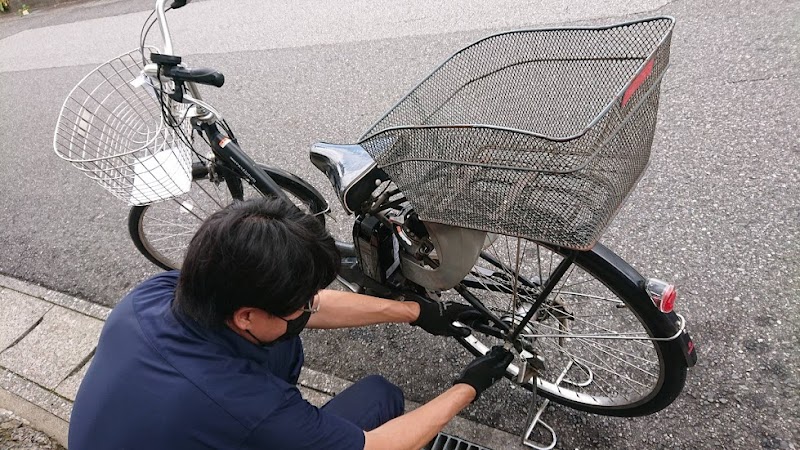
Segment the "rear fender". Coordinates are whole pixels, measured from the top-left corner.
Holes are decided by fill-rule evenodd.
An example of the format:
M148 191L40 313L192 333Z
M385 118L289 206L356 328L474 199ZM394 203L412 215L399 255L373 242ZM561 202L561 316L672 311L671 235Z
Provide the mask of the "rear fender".
M681 320L675 312L665 314L659 311L645 290L646 280L642 275L616 254L598 242L590 251L580 253L578 259L579 263L591 264L595 267L602 267L619 272L625 281L623 289L639 301L650 305L656 313L664 316L665 320L654 322L655 329L651 330L655 337L664 338L674 336L681 324ZM679 347L684 357L687 368L696 365L697 357L694 343L685 326L683 332L676 338L668 343ZM608 265L591 261L604 260Z

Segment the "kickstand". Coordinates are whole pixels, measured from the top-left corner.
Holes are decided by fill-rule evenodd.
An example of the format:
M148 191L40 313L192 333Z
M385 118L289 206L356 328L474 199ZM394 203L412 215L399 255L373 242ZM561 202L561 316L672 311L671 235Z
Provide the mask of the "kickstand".
M540 419L543 413L549 404L549 399L545 399L541 406L537 411L536 406L538 396L537 393L537 379L535 374L530 381L532 388L532 397L528 412L526 424L526 429L522 437L522 444L529 447L539 450L551 450L556 446L557 440L557 436L553 428ZM531 440L531 436L538 425L543 428L550 434L551 439L549 444L544 444Z
M528 379L532 387L532 397L528 412L525 431L522 437L522 441L523 445L539 450L550 450L554 448L557 442L557 436L553 428L540 419L550 402L550 399L545 399L541 406L536 411L537 396L537 371L529 369L527 359L522 364L520 371L520 381L524 377ZM593 373L587 366L574 360L570 360L555 382L556 388L563 383L581 387L587 386L593 382ZM531 436L534 432L537 426L544 428L551 438L549 443L545 444L531 440ZM567 374L573 366L579 367L586 373L587 379L583 381L576 381L569 379L565 379Z
M522 436L522 444L538 450L551 450L557 445L557 436L553 428L540 419L549 404L550 400L546 398L537 411L538 386L537 383L539 371L544 369L544 360L539 356L535 356L527 351L521 354L523 360L517 378L519 384L530 383L532 394L531 402L528 411L525 431ZM591 385L594 377L592 370L584 364L571 358L553 385L557 388L563 383L579 387L585 387ZM561 301L557 297L555 305L561 307L556 310L561 312L557 318L560 324L558 329L566 334L569 329L569 322L572 316L564 307ZM547 445L530 439L538 425L548 432L540 434L550 435L550 441ZM581 381L566 378L567 373L574 367L578 367L586 374L587 378ZM559 338L558 346L564 346L564 338Z
M545 400L540 408L536 410L538 396L537 379L539 372L544 369L544 363L541 358L526 351L522 353L522 363L519 369L517 380L520 384L526 383L530 383L532 393L530 405L528 411L525 431L522 436L522 444L529 447L539 450L550 450L554 448L557 442L557 437L554 429L540 419L542 415L549 403L548 399ZM531 436L538 425L543 428L551 435L550 444L543 444L532 440ZM559 378L559 382L569 369L569 366Z

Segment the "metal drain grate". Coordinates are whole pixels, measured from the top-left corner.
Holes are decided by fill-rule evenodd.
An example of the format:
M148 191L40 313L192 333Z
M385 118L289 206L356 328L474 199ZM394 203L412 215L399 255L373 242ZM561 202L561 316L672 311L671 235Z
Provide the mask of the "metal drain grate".
M443 433L439 433L429 444L421 450L490 450L490 449L464 440L460 438Z

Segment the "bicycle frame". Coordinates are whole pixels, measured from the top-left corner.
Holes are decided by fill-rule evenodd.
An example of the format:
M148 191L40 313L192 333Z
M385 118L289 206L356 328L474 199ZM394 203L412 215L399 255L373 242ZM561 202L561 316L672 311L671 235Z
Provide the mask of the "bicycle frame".
M292 203L271 177L263 171L258 169L255 162L244 152L234 139L223 134L214 123L201 123L200 128L206 135L217 158L221 160L224 165L238 173L261 192L270 194L287 202ZM240 179L227 177L226 181L235 198L242 199L242 185L232 187L231 183L240 183Z
M276 182L255 163L241 148L234 137L223 133L216 124L221 122L221 115L203 101L196 83L185 81L185 85L188 93L183 99L185 103L190 103L197 109L192 119L197 128L206 136L219 165L227 171L232 171L239 176L224 177L233 198L240 199L244 196L240 177L244 179L264 195L271 195L291 203L287 196ZM481 325L485 331L505 340L509 349L526 328L569 268L575 262L577 251L570 251L546 280L533 281L517 276L513 284L514 295L519 294L519 284L523 285L522 289L533 288L539 292L526 298L532 305L518 323L512 322L510 326L490 310L475 296L468 291L466 287L492 289L486 286L471 286L465 281L459 284L455 288L467 302L483 313L494 324L490 325ZM366 288L376 295L393 298L422 294L398 289L371 279L361 270L354 244L338 241L336 245L342 255L340 271L340 280L350 289ZM166 19L165 0L156 0L156 13L164 43L163 54L174 55L173 44ZM629 271L630 267L619 258L611 259L619 271ZM631 274L632 279L642 278L640 274ZM506 272L515 273L506 267L500 267ZM674 313L670 313L674 322L678 323ZM666 336L655 336L656 340Z

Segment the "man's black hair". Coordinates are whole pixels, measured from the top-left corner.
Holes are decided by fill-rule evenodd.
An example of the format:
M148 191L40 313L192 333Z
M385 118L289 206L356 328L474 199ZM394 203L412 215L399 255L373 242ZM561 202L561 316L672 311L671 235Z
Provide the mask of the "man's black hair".
M239 307L256 307L278 316L290 315L304 306L316 293L334 280L340 264L340 257L333 238L316 218L283 201L261 198L240 202L236 202L210 216L201 226L190 242L179 279L174 306L177 310L210 327L222 326Z

